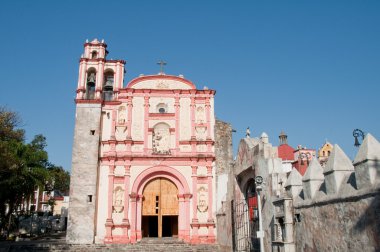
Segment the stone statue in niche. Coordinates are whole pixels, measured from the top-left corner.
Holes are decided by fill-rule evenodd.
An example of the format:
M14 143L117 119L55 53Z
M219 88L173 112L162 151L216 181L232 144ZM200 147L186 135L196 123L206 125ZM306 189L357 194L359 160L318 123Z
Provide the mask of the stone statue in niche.
M124 106L120 106L122 107L119 107L118 112L118 123L120 124L124 124L126 121L126 108Z
M206 212L208 209L208 200L207 189L203 186L198 189L198 201L197 208L199 212Z
M159 154L170 155L170 134L169 125L162 123L155 125L152 136L152 148L153 154Z
M124 207L124 201L123 199L124 195L124 191L121 186L117 186L114 190L114 194L113 196L114 202L113 206L114 212L119 213L123 211Z
M203 123L204 123L205 118L205 114L204 109L203 107L198 107L196 111L197 112L196 115L196 122L200 124Z

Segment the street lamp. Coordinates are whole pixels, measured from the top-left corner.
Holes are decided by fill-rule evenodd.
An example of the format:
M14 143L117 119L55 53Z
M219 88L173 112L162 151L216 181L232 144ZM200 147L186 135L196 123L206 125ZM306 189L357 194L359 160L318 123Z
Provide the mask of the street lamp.
M353 137L354 135L355 141L354 146L357 147L361 146L360 145L358 138L360 135L362 138L362 142L364 139L364 133L363 131L359 129L355 129L353 132Z
M257 231L257 236L260 240L260 251L263 252L264 252L264 232L262 226L262 214L261 203L261 199L260 192L262 191L263 177L261 176L257 176L256 175L255 180L257 195L258 206L259 224L259 231Z

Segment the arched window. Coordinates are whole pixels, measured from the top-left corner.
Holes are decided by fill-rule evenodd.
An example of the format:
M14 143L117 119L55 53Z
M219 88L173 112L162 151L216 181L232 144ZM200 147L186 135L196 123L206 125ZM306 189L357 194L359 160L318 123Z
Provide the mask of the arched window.
M114 72L111 70L106 70L104 74L103 91L103 98L105 101L109 101L113 100L113 94L114 76Z
M96 71L94 68L90 68L87 73L86 93L86 99L93 99L95 98L95 94L96 78Z
M98 54L96 53L98 52L94 51L91 53L91 59L97 59Z
M330 156L331 152L329 150L328 152L328 156Z
M323 158L325 155L325 151L323 151L323 156L322 154Z

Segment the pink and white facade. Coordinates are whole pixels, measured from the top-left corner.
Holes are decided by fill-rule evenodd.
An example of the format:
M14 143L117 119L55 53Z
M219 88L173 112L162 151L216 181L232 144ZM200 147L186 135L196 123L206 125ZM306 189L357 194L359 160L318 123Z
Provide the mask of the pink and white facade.
M69 225L67 240L72 243L135 243L147 236L155 236L155 228L160 229L157 236L174 236L189 243L216 243L215 217L216 197L215 197L214 102L215 91L207 89L198 90L192 82L180 76L173 76L164 74L141 76L132 80L124 87L124 60L106 60L106 44L95 40L84 44L85 50L80 62L76 101L77 109L73 153L72 180L70 195ZM170 201L156 198L157 213L166 207L173 210L170 218L157 214L162 218L155 223L155 217L145 216L149 209L148 188L154 188L152 181L165 180L170 190L160 189L163 196L170 197ZM173 189L176 197L172 198ZM168 228L172 231L163 230Z

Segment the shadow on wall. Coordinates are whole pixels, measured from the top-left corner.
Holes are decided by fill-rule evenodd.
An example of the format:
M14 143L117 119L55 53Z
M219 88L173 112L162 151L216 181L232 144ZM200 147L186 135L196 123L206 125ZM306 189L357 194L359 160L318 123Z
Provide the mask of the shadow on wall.
M354 226L354 232L363 232L365 231L370 239L372 238L375 244L375 251L380 251L380 189L378 189L376 195L370 205ZM378 178L380 175L380 162L378 159L374 159L374 167L377 174L375 174L375 178Z
M374 198L374 199L370 205L354 226L354 232L366 232L369 239L373 239L375 246L375 251L380 251L380 188L378 191L377 189L377 194Z

